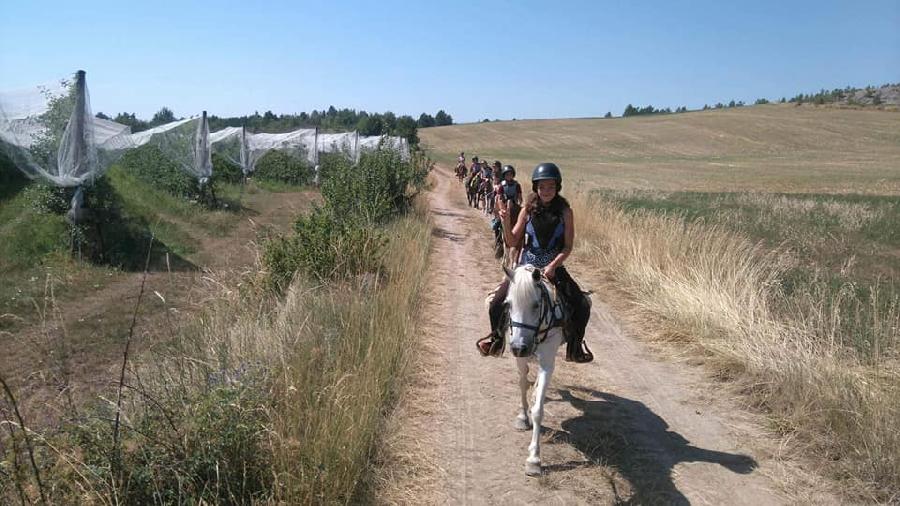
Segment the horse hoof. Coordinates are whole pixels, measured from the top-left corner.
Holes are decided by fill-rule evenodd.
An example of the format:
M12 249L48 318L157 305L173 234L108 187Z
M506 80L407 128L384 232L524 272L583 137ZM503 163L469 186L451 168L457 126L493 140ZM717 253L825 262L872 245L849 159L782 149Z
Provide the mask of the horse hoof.
M525 470L526 475L531 477L542 476L542 468L540 462L536 463L526 463Z
M514 429L521 431L526 431L532 428L530 421L526 418L521 418L517 417L514 423Z

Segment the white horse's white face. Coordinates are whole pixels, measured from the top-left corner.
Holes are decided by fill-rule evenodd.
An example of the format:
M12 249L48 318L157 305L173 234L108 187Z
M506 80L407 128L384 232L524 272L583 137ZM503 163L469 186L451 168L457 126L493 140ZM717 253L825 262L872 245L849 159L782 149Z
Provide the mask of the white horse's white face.
M511 273L507 270L507 275L511 280L506 302L509 308L511 335L509 342L510 350L515 357L529 357L535 352L550 323L552 309L548 287L544 286L545 281L540 270L530 266L519 266Z

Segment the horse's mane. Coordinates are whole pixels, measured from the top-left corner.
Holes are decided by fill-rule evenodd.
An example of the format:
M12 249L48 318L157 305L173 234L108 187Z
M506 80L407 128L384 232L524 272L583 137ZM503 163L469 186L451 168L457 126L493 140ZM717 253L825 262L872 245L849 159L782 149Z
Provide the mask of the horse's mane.
M514 277L510 284L509 292L509 299L516 301L525 301L529 302L533 301L540 296L539 285L535 283L532 277L533 268L519 267L514 272Z

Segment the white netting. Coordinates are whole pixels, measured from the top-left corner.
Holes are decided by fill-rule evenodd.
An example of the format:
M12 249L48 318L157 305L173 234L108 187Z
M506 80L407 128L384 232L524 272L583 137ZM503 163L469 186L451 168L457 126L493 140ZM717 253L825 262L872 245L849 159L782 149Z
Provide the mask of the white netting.
M358 148L357 156L357 160L360 153L376 151L379 147L399 152L400 156L403 161L408 161L410 156L408 142L405 138L394 136L360 136L357 144Z
M212 152L224 158L233 164L240 166L245 176L251 172L249 158L249 149L247 145L247 136L243 127L227 127L219 131L210 133L209 140Z
M248 159L250 171L255 170L256 164L268 151L277 150L285 152L293 156L307 160L311 164L315 163L316 129L301 129L291 132L274 134L270 133L246 134L249 153Z
M57 186L71 187L89 183L115 161L129 143L130 130L127 126L93 117L84 72L78 72L73 80L61 80L55 84L0 94L0 149L30 178L41 177Z
M405 139L387 136L361 136L356 132L319 134L317 129L302 129L286 133L272 134L268 133L248 134L243 128L231 127L210 134L205 111L201 117L183 119L133 134L128 126L93 117L83 71L79 72L74 79L12 92L0 93L0 150L31 178L41 177L59 186L79 186L97 177L127 150L149 144L157 147L161 153L203 183L212 175L211 153L215 152L241 167L245 174L252 172L261 158L271 150L283 151L318 166L320 153L342 153L358 162L360 153L382 147L399 151L404 160L409 159L409 149Z
M212 175L212 168L208 121L205 112L201 117L187 118L169 123L144 131L130 135L131 147L139 147L147 144L155 146L167 157L183 170L203 183Z
M352 159L357 159L357 146L358 134L355 132L347 132L345 133L319 133L316 140L316 149L317 153L345 153Z

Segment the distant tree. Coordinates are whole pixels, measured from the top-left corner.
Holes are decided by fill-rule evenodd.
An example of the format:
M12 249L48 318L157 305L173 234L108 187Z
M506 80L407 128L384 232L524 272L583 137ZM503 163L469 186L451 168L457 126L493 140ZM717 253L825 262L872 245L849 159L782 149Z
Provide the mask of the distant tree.
M489 123L491 120L487 118L485 118L480 122L485 123Z
M782 97L779 102L783 104L786 103L786 98L784 97Z
M769 102L767 99L763 98L759 98L753 103L756 105L761 105L768 104Z
M612 115L610 111L608 111L604 116L604 118L612 118Z
M631 116L637 114L637 110L632 104L628 104L625 109L623 113L623 117L626 117Z
M264 122L271 122L277 120L278 118L271 110L267 110L263 115L262 118Z
M337 111L336 109L332 104L328 109L326 113L324 115L329 118L335 118L337 115Z
M710 109L710 106L708 104L704 104L703 108L702 109L702 110L706 110Z
M172 110L165 106L155 113L150 122L150 126L155 126L173 122L176 118Z
M387 111L381 115L381 120L383 124L383 130L387 132L392 132L397 128L398 124L398 120L395 114L391 111Z
M423 112L420 116L417 122L417 126L420 128L426 128L435 126L435 118L428 114Z
M419 141L417 134L417 130L416 121L411 116L403 115L396 119L396 126L392 134L406 138L411 146L417 145Z
M129 126L130 126L133 133L139 132L147 129L151 126L146 121L138 119L134 113L121 112L114 119L115 122Z
M736 102L733 100L731 100L728 104L728 106L726 107L732 108L736 106Z
M452 117L443 110L439 110L434 117L435 121L435 126L445 126L452 125L453 122Z
M882 105L883 102L880 93L875 93L872 99L872 104L876 106L881 105Z
M721 102L717 102L714 107L716 109L720 109L726 107Z
M106 120L110 120L111 118L103 113L104 112L99 112L94 116L97 118Z

